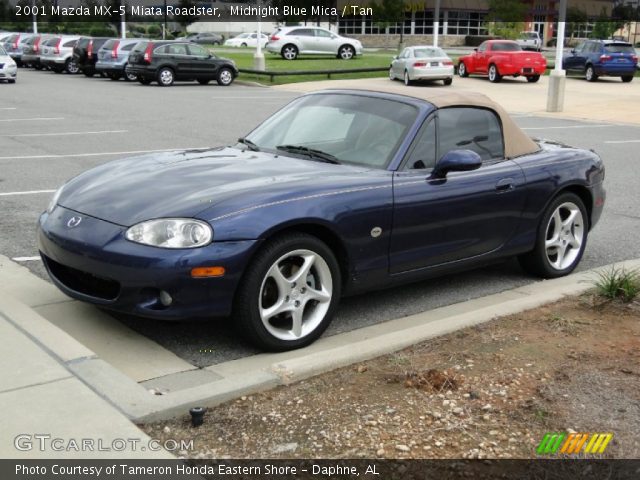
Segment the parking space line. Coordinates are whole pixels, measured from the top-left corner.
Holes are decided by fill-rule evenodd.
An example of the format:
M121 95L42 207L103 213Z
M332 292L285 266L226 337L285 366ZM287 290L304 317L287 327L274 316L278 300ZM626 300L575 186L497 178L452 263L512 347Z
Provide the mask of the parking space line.
M627 140L609 141L605 141L602 143L609 144L617 144L636 143L640 143L640 139L637 139L633 140Z
M0 137L24 137L47 136L62 136L79 135L100 134L123 133L128 132L128 130L114 130L110 131L97 131L75 132L70 132L48 133L39 133L17 134L10 134L0 135Z
M8 192L0 193L0 196L7 196L26 195L35 194L52 193L56 191L57 190L35 190L33 191L28 191Z
M16 107L0 107L0 110L16 110Z
M40 261L42 257L38 256L33 256L31 257L13 257L12 260L15 261L19 262L36 261Z
M45 155L23 156L16 156L0 157L0 160L25 159L34 159L57 158L89 157L100 156L126 155L133 154L155 153L180 151L187 150L198 150L211 148L207 146L202 146L200 147L172 148L170 149L143 150L131 151L107 152L86 153L78 154L59 154Z
M60 120L64 120L64 117L35 117L33 118L27 118L5 119L0 119L0 122L8 122L27 121L47 121Z
M559 126L535 127L521 127L522 130L537 130L558 129L568 129L591 128L595 128L614 127L619 126L614 124L596 124L592 125L581 125Z

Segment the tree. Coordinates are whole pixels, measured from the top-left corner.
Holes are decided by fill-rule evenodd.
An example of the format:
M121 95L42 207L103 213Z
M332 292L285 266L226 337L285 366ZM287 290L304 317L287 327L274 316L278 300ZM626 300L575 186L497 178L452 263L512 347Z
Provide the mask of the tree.
M197 21L198 17L194 15L184 15L182 13L174 15L174 20L179 24L185 29L189 25ZM180 0L178 4L179 11L181 12L186 9L197 6L194 0Z
M527 5L517 0L489 0L489 13L486 17L485 21L489 23L488 29L491 36L495 36L510 39L516 39L524 29L524 19L527 12Z
M572 6L567 8L566 15L566 32L570 38L572 40L576 34L580 32L582 28L587 24L588 18L586 13L577 7Z
M606 9L607 8L603 7L600 14L596 20L594 28L591 34L591 38L602 39L609 39L613 34L619 27L616 23L612 21L611 17L607 14Z
M382 0L379 4L374 1L369 4L373 11L373 15L377 25L381 28L385 28L393 25L400 24L400 37L399 42L401 46L403 43L403 36L406 4L404 0Z

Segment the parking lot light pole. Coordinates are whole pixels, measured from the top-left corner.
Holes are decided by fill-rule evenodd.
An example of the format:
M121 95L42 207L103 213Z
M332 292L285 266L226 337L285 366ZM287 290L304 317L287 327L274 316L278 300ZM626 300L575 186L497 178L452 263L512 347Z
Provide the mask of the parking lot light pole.
M122 10L121 19L121 29L120 27L121 33L121 38L124 39L126 38L126 25L125 10ZM123 4L122 4L123 6L125 5Z
M34 12L32 17L33 27L33 33L36 34L38 33L37 18L35 6L36 5L36 1L34 0L32 1L32 5L33 7L32 12Z
M433 32L433 47L438 47L439 22L440 6L440 0L436 0L434 13Z
M262 51L261 40L262 31L261 24L261 18L262 17L258 16L257 29L257 44L255 53L253 59L254 60L253 64L255 70L264 71L265 69L265 59L264 55ZM262 2L258 0L258 7L260 7Z
M554 68L550 73L546 111L551 112L560 112L563 110L566 76L566 72L562 68L562 64L564 45L566 10L566 6L567 0L561 0L559 8L556 49L555 62Z

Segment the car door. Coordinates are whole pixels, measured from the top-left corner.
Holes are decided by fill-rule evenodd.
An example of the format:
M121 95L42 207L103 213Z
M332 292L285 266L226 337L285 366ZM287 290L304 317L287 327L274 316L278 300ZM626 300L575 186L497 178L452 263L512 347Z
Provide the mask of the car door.
M337 44L335 35L328 31L323 29L317 28L315 31L316 41L316 45L317 51L325 53L337 53L339 45Z
M524 176L519 166L513 161L504 159L504 146L499 118L492 110L468 107L452 107L438 110L422 126L406 156L403 165L394 176L394 210L390 252L390 273L395 274L482 256L500 249L515 232L519 224L526 197ZM444 179L431 176L437 160L450 150L469 149L477 152L484 161L478 170L462 172L449 172Z
M392 67L395 78L403 78L403 76L407 59L410 55L410 48L406 48L392 61Z
M167 56L175 67L176 71L175 70L176 77L183 78L191 78L198 73L197 72L198 67L196 63L193 56L189 54L187 43L178 43L174 44L169 44L164 48Z
M292 31L287 35L293 37L299 49L299 53L315 53L315 36L314 29L310 28L300 28Z
M200 45L194 44L190 44L188 47L190 59L190 64L192 64L192 68L190 70L192 74L200 78L215 78L218 66L214 56L205 48Z
M577 46L566 58L565 63L565 69L571 71L583 71L586 63L586 55L585 50L588 48L589 42L584 42Z
M490 54L491 45L487 42L483 42L479 47L477 51L474 55L474 71L479 72L486 73L488 68L488 58Z

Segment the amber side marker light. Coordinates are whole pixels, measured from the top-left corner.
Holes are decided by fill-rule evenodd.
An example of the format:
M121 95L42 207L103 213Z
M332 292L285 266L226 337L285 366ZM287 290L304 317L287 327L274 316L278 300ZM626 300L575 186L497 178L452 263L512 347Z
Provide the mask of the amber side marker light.
M225 275L225 268L220 266L214 266L212 267L196 267L191 270L191 276L194 278L219 277Z

